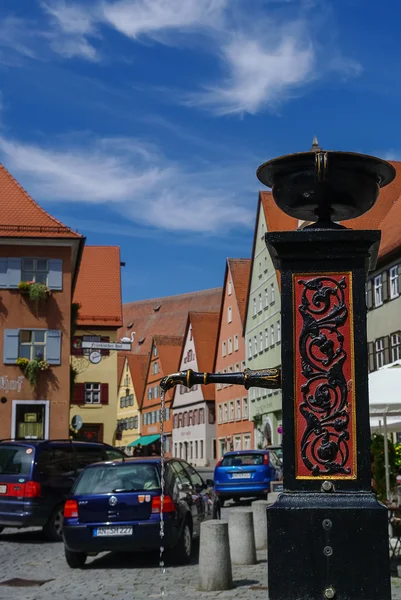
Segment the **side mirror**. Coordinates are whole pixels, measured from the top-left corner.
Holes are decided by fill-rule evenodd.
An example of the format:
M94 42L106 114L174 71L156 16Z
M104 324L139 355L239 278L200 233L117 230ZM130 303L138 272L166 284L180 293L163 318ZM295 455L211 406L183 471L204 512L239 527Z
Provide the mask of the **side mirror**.
M206 482L207 487L209 487L213 488L215 484L214 485L214 480L210 479L207 479Z

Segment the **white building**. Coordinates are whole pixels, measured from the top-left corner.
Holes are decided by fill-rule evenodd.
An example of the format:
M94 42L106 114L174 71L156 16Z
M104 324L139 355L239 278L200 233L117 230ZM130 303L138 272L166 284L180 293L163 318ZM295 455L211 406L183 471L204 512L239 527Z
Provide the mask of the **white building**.
M190 390L183 386L176 386L172 405L173 411L173 456L184 459L195 466L207 466L214 465L216 460L216 426L215 403L215 385L196 385ZM213 370L219 320L219 313L189 313L180 365L180 370L192 369L194 371L209 372Z

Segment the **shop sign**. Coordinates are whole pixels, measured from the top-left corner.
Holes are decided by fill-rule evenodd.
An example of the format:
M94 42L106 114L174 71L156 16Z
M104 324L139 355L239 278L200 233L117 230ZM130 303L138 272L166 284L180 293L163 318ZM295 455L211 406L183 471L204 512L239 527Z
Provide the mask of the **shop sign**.
M0 390L5 391L3 392L8 393L10 390L13 391L21 392L22 386L22 384L25 378L24 376L20 376L15 380L10 380L9 381L8 376L0 376Z

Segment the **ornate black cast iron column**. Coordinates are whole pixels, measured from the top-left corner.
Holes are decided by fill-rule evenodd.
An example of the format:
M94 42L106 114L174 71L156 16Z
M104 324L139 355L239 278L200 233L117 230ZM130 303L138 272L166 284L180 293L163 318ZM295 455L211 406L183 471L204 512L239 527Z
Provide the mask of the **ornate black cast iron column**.
M283 432L284 492L268 511L269 600L315 600L327 598L342 600L391 600L390 582L387 511L377 500L371 489L365 285L367 272L375 267L381 232L348 229L335 223L360 216L374 205L380 188L393 180L395 172L390 164L375 158L351 153L326 152L314 147L314 151L281 157L265 163L257 170L260 181L270 187L276 204L286 213L298 219L316 223L296 231L266 233L266 241L275 266L281 273Z

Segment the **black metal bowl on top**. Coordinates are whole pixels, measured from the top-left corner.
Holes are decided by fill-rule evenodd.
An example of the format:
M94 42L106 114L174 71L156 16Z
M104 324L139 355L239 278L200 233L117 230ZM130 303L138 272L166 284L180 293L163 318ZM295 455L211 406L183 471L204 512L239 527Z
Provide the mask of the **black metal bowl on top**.
M265 185L271 188L273 197L279 208L292 217L306 221L343 221L361 216L375 204L380 188L388 184L395 178L396 170L391 164L375 157L354 153L317 150L287 155L273 159L261 165L257 171L257 178Z

